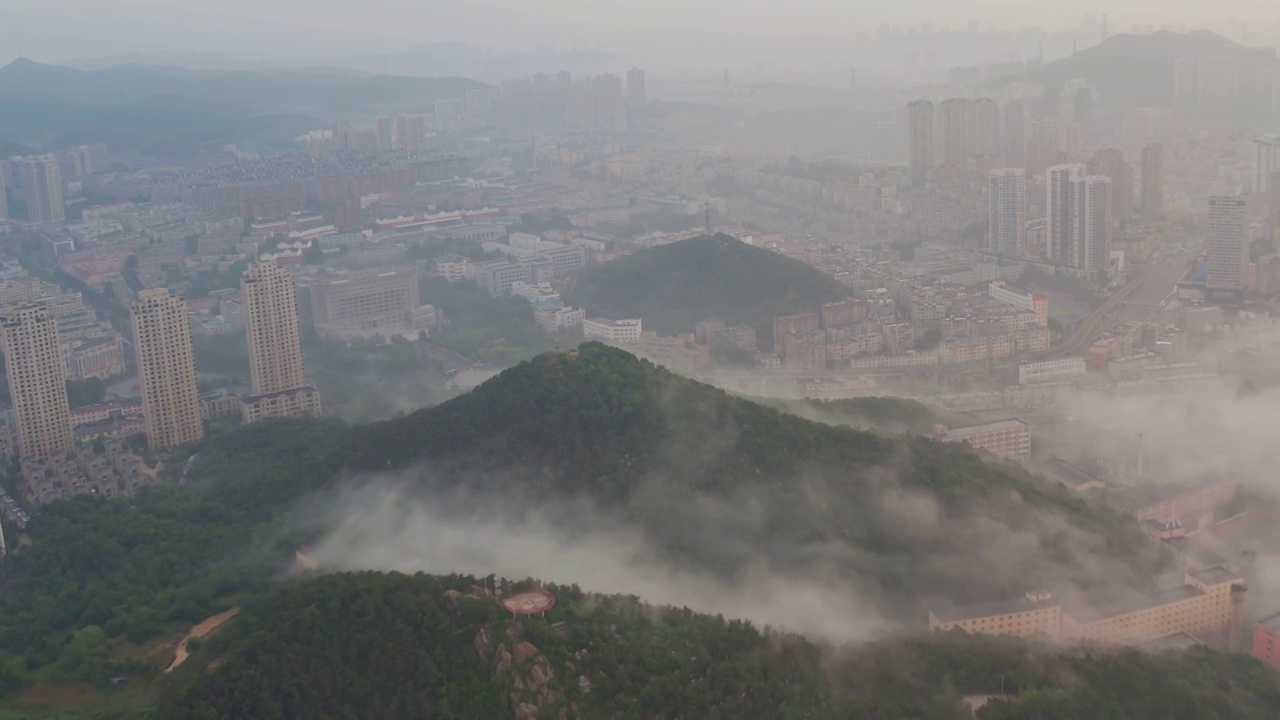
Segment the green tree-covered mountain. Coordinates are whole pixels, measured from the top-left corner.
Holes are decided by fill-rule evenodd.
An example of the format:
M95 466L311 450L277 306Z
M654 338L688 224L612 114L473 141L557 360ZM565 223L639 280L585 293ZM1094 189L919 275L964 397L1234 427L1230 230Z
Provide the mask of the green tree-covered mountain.
M748 323L758 327L761 344L772 343L771 324L775 317L800 312L816 312L822 303L848 298L850 290L832 278L800 262L763 249L750 246L726 235L705 236L651 248L590 268L581 275L569 298L571 304L586 308L589 314L616 318L641 316L646 329L669 335L693 330L695 321L718 317L731 324Z
M984 461L964 446L939 444L917 436L887 436L801 419L670 373L616 348L588 342L570 353L548 353L515 367L464 396L396 420L356 428L338 455L350 473L409 468L423 491L452 489L462 482L473 492L520 498L524 506L556 508L567 499L586 499L602 512L639 527L670 562L731 577L758 563L792 571L821 571L856 583L872 602L898 619L917 622L930 604L995 598L1024 591L1027 583L1123 586L1095 574L1100 553L1134 574L1152 558L1130 519L1096 509L1014 466ZM561 526L573 529L573 517L565 517Z
M1205 650L1153 653L1122 649L1065 650L1011 638L969 637L962 634L900 637L859 646L837 648L684 609L650 607L636 598L586 595L574 587L553 587L559 602L546 617L512 619L473 577L363 573L329 576L291 584L253 604L222 633L209 640L164 687L156 720L221 720L293 718L392 720L429 717L474 720L501 718L690 718L757 718L966 720L975 716L963 702L963 696L1001 696L976 712L977 720L1113 719L1208 720L1270 720L1280 705L1280 675L1246 655L1230 657Z
M543 354L453 401L394 420L355 428L330 420L273 421L242 428L215 427L193 458L170 457L171 482L129 499L78 498L41 509L29 528L34 542L4 560L0 612L0 713L77 688L105 688L108 677L127 676L135 687L153 682L181 633L208 616L240 605L246 612L222 641L212 638L194 669L225 657L209 681L172 700L178 713L204 705L213 713L188 717L397 717L404 708L429 717L491 717L490 668L464 658L480 630L511 639L491 605L444 602L444 590L469 588L470 580L373 575L292 585L272 594L297 547L333 534L335 504L346 522L377 522L327 495L341 488L357 493L389 470L405 504L420 501L473 513L540 512L556 521L566 544L592 542L592 525L632 530L662 563L733 583L749 569L779 578L816 578L865 598L866 612L920 627L926 608L945 603L1001 598L1035 586L1066 582L1101 593L1150 574L1146 545L1127 519L1092 509L1019 469L917 437L870 433L801 419L666 372L615 348L589 342L573 352ZM577 699L587 718L616 707L627 717L657 707L648 717L822 717L829 708L854 708L841 717L953 718L953 691L936 683L955 674L954 688L989 687L997 673L1040 671L1039 651L1016 645L991 661L966 657L963 644L915 649L884 683L897 689L870 699L813 690L806 667L826 667L813 648L682 611L657 613L636 603L582 599L570 588L548 622L566 621L567 630L534 624L517 632L541 651L568 699L583 674L599 694ZM1067 677L1106 683L1116 667L1065 655L1024 687L1047 687L1034 707L1111 708L1112 694L1086 697ZM1258 668L1208 654L1143 670L1135 695L1164 697L1161 674L1182 668L1195 679L1184 691L1206 708L1202 673L1227 674L1254 698L1261 682ZM874 693L883 656L870 656L851 692ZM497 699L505 709L515 686L499 684ZM1141 715L1050 714L1044 717L1148 717ZM150 702L150 690L134 695L137 709ZM910 421L915 409L886 407ZM324 704L338 709L328 716L309 711ZM828 703L809 713L811 697ZM590 661L575 655L588 642Z

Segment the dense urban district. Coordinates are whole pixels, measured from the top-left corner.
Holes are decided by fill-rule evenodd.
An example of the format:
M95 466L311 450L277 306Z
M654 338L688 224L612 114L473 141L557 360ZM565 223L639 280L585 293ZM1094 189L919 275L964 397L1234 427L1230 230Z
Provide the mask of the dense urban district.
M546 718L1273 718L1280 714L1280 516L1271 425L1280 408L1280 68L1273 48L1250 48L1209 32L1109 34L1093 28L1098 41L1050 63L1041 56L945 71L905 39L905 74L891 82L824 89L726 69L714 81L650 77L640 68L578 74L551 67L502 81L253 73L191 74L141 64L82 71L19 59L0 72L0 345L6 382L0 398L0 718ZM805 150L796 118L832 111L852 138L838 151ZM257 107L252 118L185 113L216 93ZM104 118L79 125L28 99L37 91Z

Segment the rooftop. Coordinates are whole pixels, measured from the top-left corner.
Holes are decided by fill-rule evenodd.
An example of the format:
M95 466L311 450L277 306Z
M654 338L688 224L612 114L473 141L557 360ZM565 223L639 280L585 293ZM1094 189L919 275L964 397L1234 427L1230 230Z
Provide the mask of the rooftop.
M1078 612L1070 613L1073 618L1083 623L1094 622L1174 603L1203 595L1203 591L1186 584L1147 595L1113 603L1097 608L1086 608Z
M1022 429L1029 429L1029 425L1017 418L1003 420L957 428L949 428L944 435L949 439L961 439L972 436L995 432Z
M1159 649L1186 649L1198 646L1203 644L1200 640L1191 635L1184 632L1178 632L1143 643L1144 646Z
M1053 460L1045 466L1045 473L1053 479L1074 490L1092 482L1103 482L1100 478L1070 463L1060 460Z
M1023 595L1015 599L974 604L941 610L931 612L939 622L953 622L1008 614L1028 612L1058 606L1051 600L1033 603Z
M1258 624L1267 628L1273 631L1280 632L1280 613L1277 613L1261 620L1260 620Z
M1239 576L1222 567L1209 568L1190 575L1198 581L1208 585L1215 585L1227 583L1237 583L1242 580Z

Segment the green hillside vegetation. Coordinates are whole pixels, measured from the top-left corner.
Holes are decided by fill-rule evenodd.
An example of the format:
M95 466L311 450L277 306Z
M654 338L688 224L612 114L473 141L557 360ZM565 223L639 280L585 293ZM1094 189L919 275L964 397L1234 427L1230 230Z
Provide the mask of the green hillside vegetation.
M758 630L749 623L643 604L638 598L586 595L575 587L553 587L559 603L545 618L511 619L492 598L474 589L485 581L467 577L364 573L335 575L293 583L252 604L228 629L212 637L163 689L156 720L322 718L374 720L431 717L484 720L503 717L616 718L759 718L960 720L974 717L961 701L964 695L1007 695L977 712L977 720L1007 720L1160 718L1164 720L1269 720L1280 705L1280 677L1248 656L1229 657L1205 650L1155 654L1120 649L1064 650L1017 639L949 635L905 637L845 648L826 647L785 633Z
M596 519L637 527L670 563L730 577L749 566L854 581L882 613L918 627L931 603L998 598L1059 579L1093 583L1075 540L1086 532L1100 551L1141 577L1151 575L1131 522L1087 507L1012 466L986 463L972 452L915 437L879 435L803 420L668 373L617 349L589 342L573 353L547 353L456 399L396 420L353 428L332 420L271 421L237 429L216 425L184 473L186 455L169 457L170 482L131 499L78 498L41 509L29 529L35 541L3 562L4 590L0 595L0 710L44 718L75 709L52 701L70 688L91 689L121 709L114 719L142 718L153 691L113 696L105 680L123 674L135 688L155 680L179 635L206 617L239 605L246 613L202 646L170 697L166 717L405 717L492 717L492 690L474 681L493 672L454 655L487 626L491 638L508 637L509 621L489 605L443 603L441 592L472 580L373 575L329 577L273 590L297 547L327 534L329 521L309 500L341 478L400 468L424 491L465 489L474 508L517 498L551 513L569 497L586 497L600 509ZM878 674L862 668L866 697L814 689L819 651L790 639L682 611L657 612L634 599L603 601L561 588L562 601L545 622L567 621L567 635L531 620L521 624L521 638L537 647L559 680L560 698L577 700L582 717L710 717L821 717L833 707L849 710L842 717L953 718L952 686L930 683L970 667L1036 670L1025 649L976 666L959 644L935 666L921 664L943 652L932 644ZM1266 681L1254 665L1193 653L1186 673L1229 677L1247 699ZM1030 549L991 563L975 529L986 535L1005 527ZM936 504L937 513L924 530L903 522L893 498ZM1039 703L1112 702L1112 698L1050 683ZM1139 686L1144 697L1191 697L1164 692L1161 674L1173 666L1154 666ZM1058 664L1027 680L1085 676L1086 670ZM993 682L989 674L952 681L957 691ZM1197 676L1182 692L1216 699ZM206 685L201 666L225 657ZM588 675L595 691L584 693L576 676ZM505 708L516 684L497 692ZM568 517L561 528L571 536L577 527ZM929 711L897 711L929 702ZM744 523L738 507L755 508ZM573 655L590 644L589 660Z
M391 112L429 109L436 99L461 96L483 84L462 78L360 77L347 74L228 72L199 72L166 67L124 65L88 71L18 59L0 70L0 142L21 142L48 150L79 143L107 142L114 150L135 150L158 157L185 158L234 142L248 147L277 148L290 146L294 136L343 116L366 117Z
M1200 57L1232 54L1243 49L1241 45L1214 33L1204 30L1187 33L1164 31L1143 35L1125 34L1113 35L1097 45L1047 64L1030 74L1029 79L1059 90L1069 79L1084 79L1097 90L1100 104L1135 107L1168 106L1174 101L1174 70L1178 57Z
M638 251L619 259L592 267L583 272L566 303L586 308L590 314L616 318L641 316L645 329L668 335L692 331L696 321L718 317L730 324L748 323L757 327L762 345L772 342L772 322L775 317L801 312L816 312L823 303L848 298L851 290L832 278L800 262L763 249L750 246L726 235L700 237Z
M98 684L114 674L145 671L153 661L142 660L129 648L151 644L266 589L297 545L281 532L280 517L294 502L323 485L330 476L324 468L327 450L339 439L343 425L330 421L282 421L257 424L251 429L217 433L206 442L185 484L150 488L134 499L103 500L84 496L46 506L33 516L30 530L37 541L3 561L7 584L0 596L0 697L32 682L85 681Z
M795 572L820 566L837 577L856 578L889 615L918 623L930 602L987 600L1023 592L1029 582L1049 586L1064 580L1091 585L1089 562L1074 552L1074 533L1096 535L1107 554L1130 564L1139 578L1153 558L1132 522L1116 513L1094 508L1012 465L986 463L965 446L939 444L917 436L886 436L804 420L670 373L621 350L587 342L573 353L548 353L517 366L466 395L397 420L355 428L337 456L349 471L378 471L427 464L419 483L424 490L454 487L463 477L471 490L508 496L518 491L526 503L556 505L568 497L583 497L642 528L672 562L732 577L752 563L765 561ZM1045 554L981 545L994 529L1013 537L1039 536ZM712 506L717 515L751 511L752 523L702 516ZM999 564L985 560L986 551L1008 555ZM926 507L927 522L913 513L918 501Z
M893 433L929 434L935 424L957 425L972 423L971 419L959 414L933 407L912 399L896 397L861 397L829 401L808 399L804 400L752 399L756 402L804 418L830 424L848 426L864 430Z

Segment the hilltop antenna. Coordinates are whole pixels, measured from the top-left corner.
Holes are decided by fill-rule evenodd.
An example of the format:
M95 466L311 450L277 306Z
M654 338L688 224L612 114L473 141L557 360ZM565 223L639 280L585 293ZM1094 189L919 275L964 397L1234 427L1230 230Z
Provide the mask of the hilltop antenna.
M705 201L704 204L705 217L706 231L708 235L711 235L710 207L709 201Z

